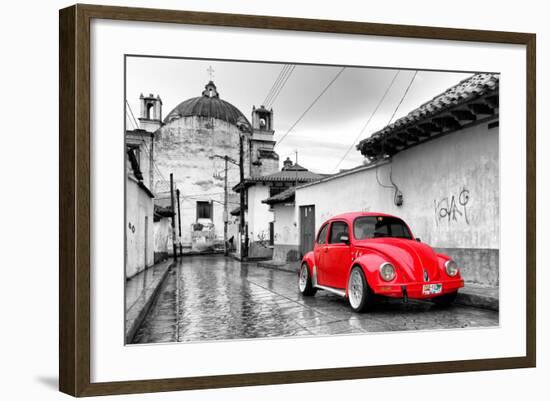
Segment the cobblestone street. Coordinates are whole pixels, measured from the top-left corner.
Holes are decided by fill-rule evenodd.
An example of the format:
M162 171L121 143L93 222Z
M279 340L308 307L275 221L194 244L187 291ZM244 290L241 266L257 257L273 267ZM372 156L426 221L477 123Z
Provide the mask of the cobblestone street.
M498 312L457 305L445 310L438 308L429 302L410 301L407 305L399 300L383 301L373 311L363 314L352 313L347 300L320 290L314 297L304 298L297 292L297 274L258 267L255 263L242 264L235 260L221 256L183 257L169 273L157 299L134 337L134 343L180 342L248 338L278 337L302 335L318 335L428 329L498 326Z

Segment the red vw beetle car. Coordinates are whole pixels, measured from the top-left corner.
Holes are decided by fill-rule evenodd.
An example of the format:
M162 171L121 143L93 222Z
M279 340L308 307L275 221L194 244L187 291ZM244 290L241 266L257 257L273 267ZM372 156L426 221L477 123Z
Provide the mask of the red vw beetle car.
M369 309L377 296L407 299L429 299L442 306L449 306L454 300L458 291L464 284L457 264L446 255L437 253L429 246L414 238L410 229L406 223L397 217L380 213L355 212L342 214L332 218L322 225L315 240L314 250L304 255L299 272L298 287L303 296L313 296L319 288L347 298L353 310L359 312Z

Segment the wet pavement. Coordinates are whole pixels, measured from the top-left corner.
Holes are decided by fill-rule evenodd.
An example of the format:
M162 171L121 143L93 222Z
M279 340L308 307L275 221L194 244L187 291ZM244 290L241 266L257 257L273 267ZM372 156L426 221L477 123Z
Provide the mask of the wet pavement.
M243 263L221 256L196 256L183 258L170 271L158 297L135 336L133 343L181 342L252 338L322 335L390 331L441 329L498 326L498 312L457 305L442 310L429 302L411 301L406 304L398 300L383 301L372 311L362 314L352 312L346 300L321 290L313 297L302 297L297 288L297 274L258 267L255 263Z

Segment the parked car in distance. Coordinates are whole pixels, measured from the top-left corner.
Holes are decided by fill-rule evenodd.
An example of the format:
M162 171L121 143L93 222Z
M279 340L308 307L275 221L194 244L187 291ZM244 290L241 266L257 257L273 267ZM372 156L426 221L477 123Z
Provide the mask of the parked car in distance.
M315 240L313 250L304 255L299 272L298 287L303 296L314 296L317 290L325 290L343 297L347 298L352 309L358 312L368 310L379 296L401 298L406 302L410 299L428 299L442 306L448 306L455 300L458 290L465 285L457 265L448 255L437 253L428 245L415 238L409 226L400 218L386 214L378 213L353 212L339 215L328 220L320 227Z

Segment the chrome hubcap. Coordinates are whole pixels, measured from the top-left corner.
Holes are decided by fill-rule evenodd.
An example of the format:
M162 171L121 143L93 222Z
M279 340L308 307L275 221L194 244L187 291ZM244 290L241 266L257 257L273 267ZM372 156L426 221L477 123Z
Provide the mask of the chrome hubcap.
M353 270L350 277L348 289L348 294L350 303L353 308L357 308L360 304L363 296L363 285L361 277L359 271Z
M300 272L299 283L299 288L301 292L305 291L307 283L308 275L308 271L307 267L303 265Z

